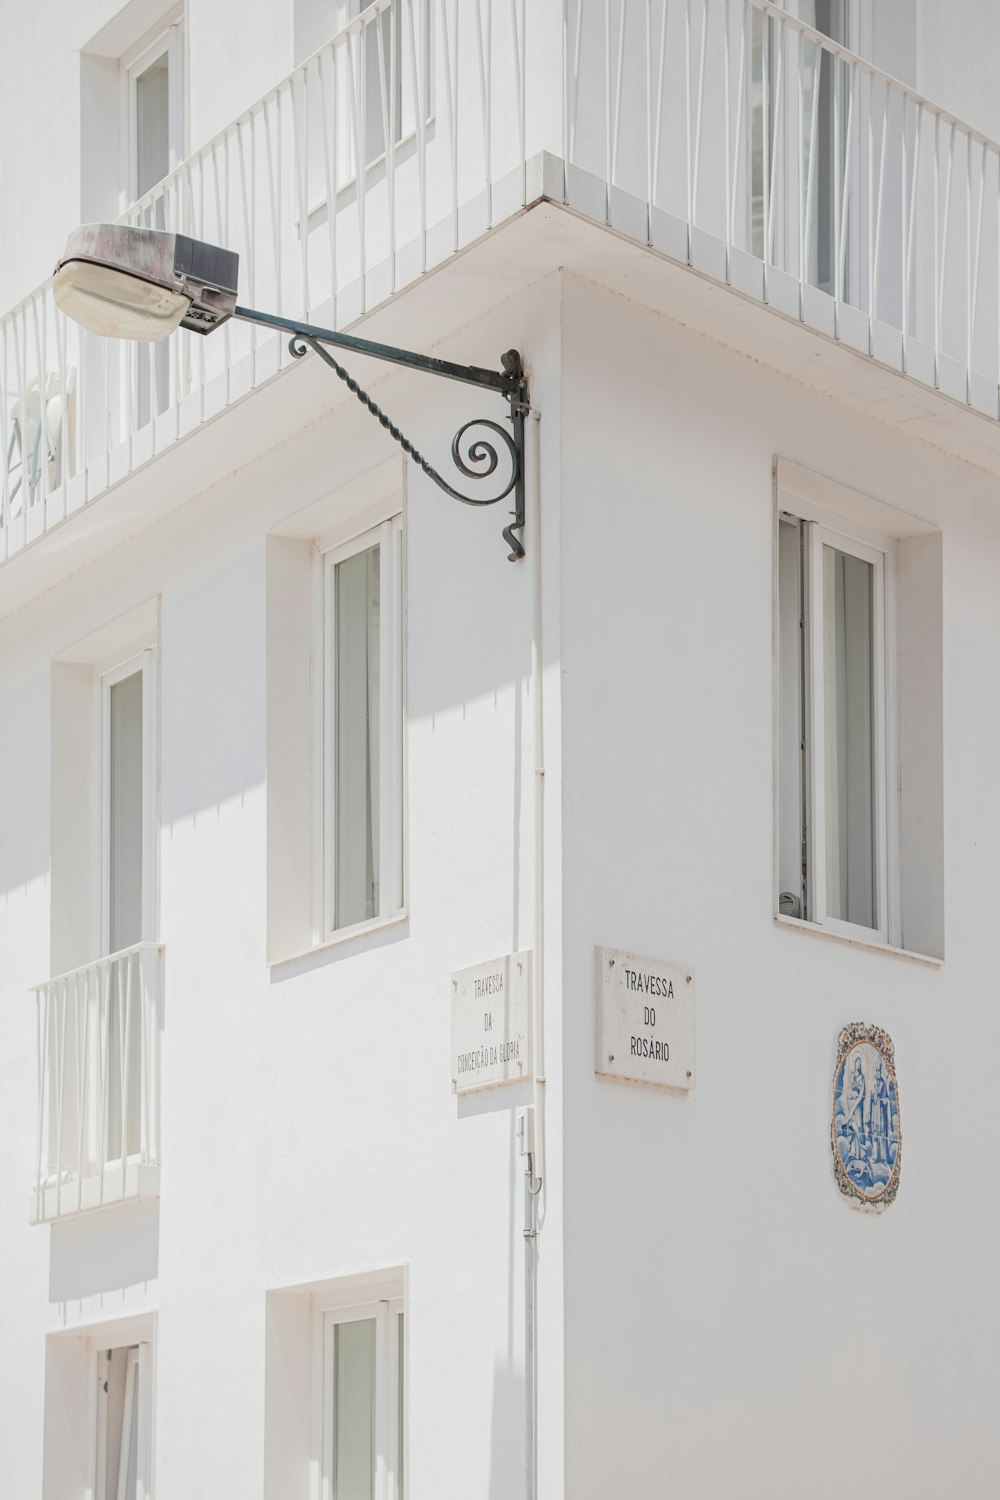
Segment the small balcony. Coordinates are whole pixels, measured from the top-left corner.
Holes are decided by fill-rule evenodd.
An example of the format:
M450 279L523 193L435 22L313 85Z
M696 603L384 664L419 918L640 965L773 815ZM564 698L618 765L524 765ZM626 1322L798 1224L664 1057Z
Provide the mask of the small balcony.
M160 1166L160 1044L163 1010L163 948L144 942L36 986L38 1083L36 1180L30 1200L29 1220L41 1224L105 1205L158 1196Z
M242 302L337 328L347 327L543 198L720 284L914 381L909 394L936 413L939 395L996 421L1000 412L1000 146L767 0L512 0L508 3L374 0L345 29L127 211L125 222L180 231L239 251ZM234 322L209 339L178 332L165 344L144 346L94 338L60 317L48 282L0 320L0 565L84 509L294 363L283 338Z

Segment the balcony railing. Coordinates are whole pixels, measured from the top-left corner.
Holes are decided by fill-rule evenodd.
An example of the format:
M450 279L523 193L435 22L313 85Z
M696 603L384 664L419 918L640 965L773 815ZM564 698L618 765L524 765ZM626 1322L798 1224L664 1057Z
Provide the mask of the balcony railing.
M543 194L703 272L996 418L1000 385L1000 147L766 0L375 0L348 27L127 212L127 222L183 231L239 251L243 302L342 328ZM91 338L57 314L48 283L0 320L0 562L273 375L290 359L282 341L266 331L232 322L209 340L182 332L156 347Z
M36 1178L30 1209L31 1222L41 1222L126 1199L154 1196L159 1188L160 1144L159 1118L160 1036L162 1028L163 950L155 944L139 944L37 986L38 1104Z
M565 0L564 143L568 199L573 205L814 327L997 418L1000 367L1000 146L766 0L603 0Z
M488 0L375 0L341 33L123 215L127 223L178 231L234 249L240 254L240 300L270 311L344 326L523 205L525 146L524 84L525 0L495 5ZM0 561L271 375L289 358L283 342L268 331L232 322L211 339L180 332L162 345L119 343L89 336L58 314L48 282L0 321Z

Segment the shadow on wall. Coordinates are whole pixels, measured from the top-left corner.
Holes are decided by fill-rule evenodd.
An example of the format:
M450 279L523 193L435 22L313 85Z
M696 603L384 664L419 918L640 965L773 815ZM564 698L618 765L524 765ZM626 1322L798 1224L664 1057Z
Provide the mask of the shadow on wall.
M522 1492L524 1481L524 1411L525 1391L523 1374L499 1363L495 1366L491 1426L490 1478L489 1500L506 1500Z
M51 1233L49 1299L51 1304L65 1304L93 1298L117 1297L130 1288L144 1287L158 1276L159 1238L159 1201L104 1209L53 1225Z

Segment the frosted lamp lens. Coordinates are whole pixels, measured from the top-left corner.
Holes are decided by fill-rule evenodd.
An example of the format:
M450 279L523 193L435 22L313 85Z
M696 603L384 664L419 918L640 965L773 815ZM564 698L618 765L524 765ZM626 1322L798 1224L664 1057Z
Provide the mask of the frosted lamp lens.
M104 336L151 342L163 340L178 326L190 308L190 300L182 294L142 280L125 272L84 261L67 261L56 273L53 286L56 303L65 314L91 331Z

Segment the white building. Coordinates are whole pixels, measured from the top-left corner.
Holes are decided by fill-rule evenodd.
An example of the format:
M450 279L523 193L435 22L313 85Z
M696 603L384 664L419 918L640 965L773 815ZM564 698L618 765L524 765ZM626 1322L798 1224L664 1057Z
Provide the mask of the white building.
M827 1497L990 1497L999 1493L994 1072L1000 1029L993 980L1000 835L994 666L1000 644L1000 114L994 79L1000 9L984 0L800 0L796 15L764 0L313 0L0 3L0 1270L0 1448L4 1496L396 1500ZM315 353L295 359L284 336L241 320L151 345L100 338L59 314L47 276L77 224L119 218L237 250L244 306L494 371L514 348L528 372L523 561L507 561L511 497L476 511L444 495ZM453 975L490 959L531 952L533 1078L453 1093ZM508 427L502 395L333 350L412 444L457 488L493 495L512 473L504 444L493 479L465 478L448 458L453 434L477 417ZM698 1057L674 1036L673 1088L638 1083L659 1033L634 991L629 1061L594 1048L605 946L680 966ZM839 1034L855 1021L882 1027L894 1043L898 1104L879 1135L873 1078L857 1130L833 1094ZM832 1169L830 1112L874 1204L891 1162L899 1196L879 1215L854 1211Z

